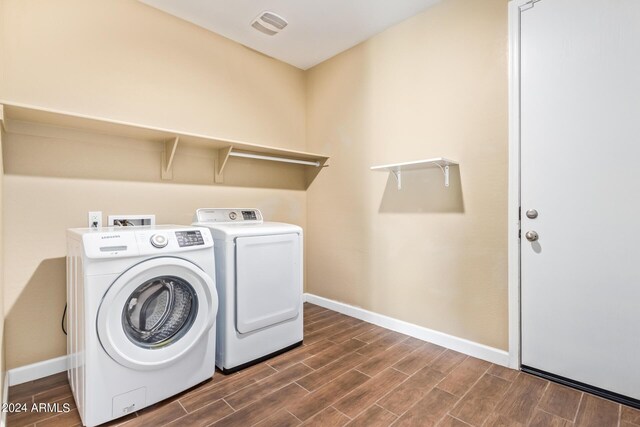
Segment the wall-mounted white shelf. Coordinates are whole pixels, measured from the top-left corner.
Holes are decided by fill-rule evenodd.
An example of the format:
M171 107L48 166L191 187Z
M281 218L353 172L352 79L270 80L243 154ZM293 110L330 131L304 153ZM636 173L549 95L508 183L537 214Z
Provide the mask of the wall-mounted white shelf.
M444 183L445 187L449 187L449 166L458 164L457 162L444 158L437 158L427 159L401 163L390 164L370 167L370 169L374 171L385 171L393 173L397 180L398 190L400 190L402 186L401 176L403 171L431 168L439 167L444 175Z
M209 147L217 151L215 158L215 182L221 182L223 172L228 162L229 157L238 157L297 164L314 169L324 167L329 157L320 154L286 149L205 135L152 127L138 124L82 115L5 101L0 100L0 110L3 114L2 124L7 131L11 133L11 122L22 122L42 124L57 127L74 129L134 139L156 141L163 144L161 171L161 179L173 179L172 169L176 152L180 145L192 145ZM315 177L317 171L306 174L311 177Z

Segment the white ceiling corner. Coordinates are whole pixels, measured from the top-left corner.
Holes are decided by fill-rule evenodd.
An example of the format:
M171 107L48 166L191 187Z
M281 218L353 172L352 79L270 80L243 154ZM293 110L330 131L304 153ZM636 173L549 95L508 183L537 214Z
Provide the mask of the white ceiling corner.
M260 52L302 69L307 69L383 31L393 25L419 13L441 0L139 0L144 3L221 35ZM268 36L250 27L251 23L262 11L270 11L282 16L290 23L282 32L274 36Z

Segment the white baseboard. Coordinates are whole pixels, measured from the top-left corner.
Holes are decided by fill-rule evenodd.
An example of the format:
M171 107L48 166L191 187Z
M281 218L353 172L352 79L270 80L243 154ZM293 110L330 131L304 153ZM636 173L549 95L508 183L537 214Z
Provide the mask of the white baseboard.
M376 313L357 307L311 294L305 292L304 297L305 301L373 324L426 341L439 345L443 347L503 366L509 367L509 355L506 351L491 347L475 342L450 335L400 320Z
M9 380L8 382L10 386L20 384L49 376L58 373L66 371L68 360L67 355L16 368L9 370L6 374Z

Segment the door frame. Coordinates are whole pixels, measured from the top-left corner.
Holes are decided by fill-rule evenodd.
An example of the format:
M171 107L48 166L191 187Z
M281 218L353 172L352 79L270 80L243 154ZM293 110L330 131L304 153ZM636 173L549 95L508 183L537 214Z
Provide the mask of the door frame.
M540 0L510 0L508 8L509 70L508 121L509 125L508 136L508 230L508 293L509 367L520 370L521 362L521 280L520 197L521 191L520 168L521 163L520 150L521 121L520 98L521 78L520 69L521 13L535 6Z

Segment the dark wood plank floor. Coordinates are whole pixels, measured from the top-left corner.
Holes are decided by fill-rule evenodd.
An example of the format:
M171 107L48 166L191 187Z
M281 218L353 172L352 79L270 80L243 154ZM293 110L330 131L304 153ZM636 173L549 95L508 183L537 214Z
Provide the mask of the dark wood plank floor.
M305 304L305 345L228 377L216 372L213 379L172 398L111 424L131 426L290 426L494 426L565 426L624 427L640 426L640 411L525 374L498 366L313 305ZM74 403L65 373L9 388L10 402ZM8 414L8 426L73 426L81 423L76 409L66 414L46 413Z

